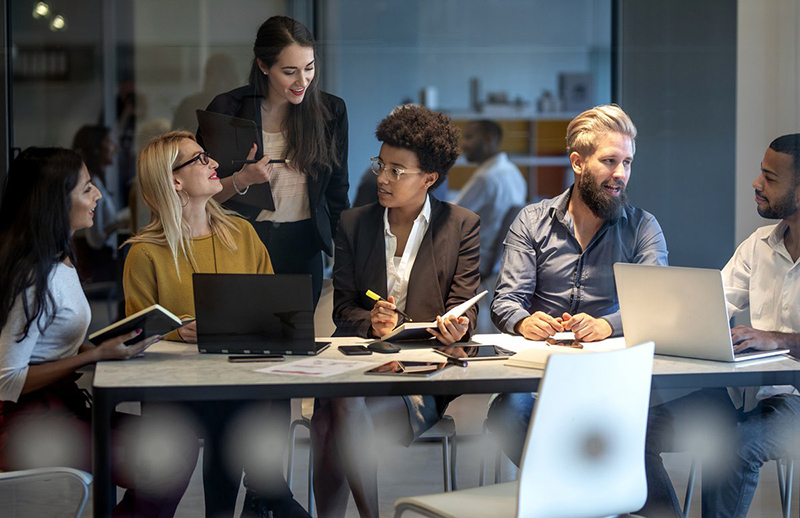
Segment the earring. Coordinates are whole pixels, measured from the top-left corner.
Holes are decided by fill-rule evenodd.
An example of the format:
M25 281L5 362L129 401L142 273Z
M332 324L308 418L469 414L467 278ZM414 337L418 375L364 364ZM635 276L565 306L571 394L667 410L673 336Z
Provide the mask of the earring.
M188 193L183 192L183 191L176 191L177 194L181 202L181 206L182 208L187 206L189 202L189 197ZM181 195L182 192L187 195L186 196L186 200L184 204L183 199L181 196Z

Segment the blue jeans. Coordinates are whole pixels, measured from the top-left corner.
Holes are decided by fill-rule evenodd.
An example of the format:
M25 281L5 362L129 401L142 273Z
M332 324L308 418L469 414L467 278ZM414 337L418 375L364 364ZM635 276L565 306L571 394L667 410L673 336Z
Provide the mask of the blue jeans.
M660 456L661 452L689 451L702 461L702 517L745 517L756 490L760 469L766 461L797 456L800 437L800 396L781 395L762 400L754 410L746 413L734 407L725 389L705 389L650 409L645 454L645 464L648 486L648 498L644 508L638 514L645 516L682 516L680 505Z
M536 393L502 393L492 403L488 412L487 423L489 430L499 436L502 449L514 464L519 467L530 421L536 397Z

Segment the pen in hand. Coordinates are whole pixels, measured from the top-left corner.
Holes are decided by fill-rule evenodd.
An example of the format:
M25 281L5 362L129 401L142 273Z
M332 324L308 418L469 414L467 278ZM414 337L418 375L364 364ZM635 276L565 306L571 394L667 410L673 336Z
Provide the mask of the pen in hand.
M387 301L379 295L371 290L367 290L365 295L371 299L377 301ZM413 319L403 312L398 309L393 310L409 322L413 322Z

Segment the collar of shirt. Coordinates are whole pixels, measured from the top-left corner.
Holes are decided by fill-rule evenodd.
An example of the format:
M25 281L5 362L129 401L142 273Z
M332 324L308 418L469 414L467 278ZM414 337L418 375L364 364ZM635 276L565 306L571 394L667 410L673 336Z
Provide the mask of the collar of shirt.
M762 238L765 243L778 254L787 259L790 263L794 263L788 251L785 246L784 238L788 225L783 219L773 228L771 232Z
M388 207L384 212L384 232L386 255L387 287L388 295L395 296L395 304L401 311L405 310L408 283L415 259L420 247L425 233L430 223L431 209L430 198L426 196L425 204L415 220L399 263L396 267L394 259L397 248L397 238L391 231L388 219Z

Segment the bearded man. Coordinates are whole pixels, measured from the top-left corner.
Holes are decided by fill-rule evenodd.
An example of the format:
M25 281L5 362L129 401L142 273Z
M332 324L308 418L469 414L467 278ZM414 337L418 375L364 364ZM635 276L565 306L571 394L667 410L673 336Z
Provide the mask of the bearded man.
M617 105L603 105L583 112L571 121L567 130L567 149L576 183L556 198L530 205L521 211L505 236L503 256L491 306L493 322L502 332L521 335L530 340L544 340L558 332L573 331L578 341L597 341L623 333L612 265L617 262L666 265L668 252L662 230L653 215L628 204L626 192L635 150L636 128L628 115ZM519 463L535 396L529 393L502 394L494 400L489 412L489 427L501 437L505 451L513 462Z

